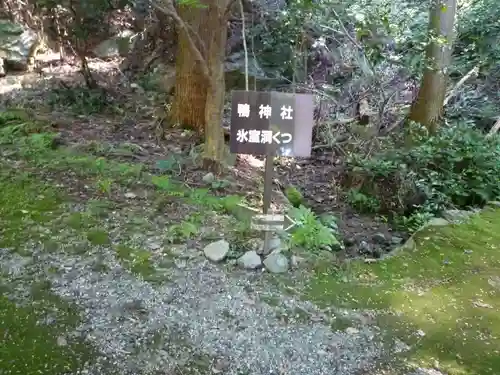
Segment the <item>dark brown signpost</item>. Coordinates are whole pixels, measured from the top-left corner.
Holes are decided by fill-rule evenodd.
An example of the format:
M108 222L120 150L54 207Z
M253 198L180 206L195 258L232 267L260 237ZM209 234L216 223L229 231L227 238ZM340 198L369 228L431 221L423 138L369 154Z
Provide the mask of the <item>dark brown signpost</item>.
M239 154L266 155L265 168L263 214L267 216L271 204L273 172L273 156L309 157L311 152L314 103L313 96L309 94L296 94L273 92L241 91L233 91L232 98L232 108L230 138L230 152ZM269 238L266 231L265 249L267 247Z

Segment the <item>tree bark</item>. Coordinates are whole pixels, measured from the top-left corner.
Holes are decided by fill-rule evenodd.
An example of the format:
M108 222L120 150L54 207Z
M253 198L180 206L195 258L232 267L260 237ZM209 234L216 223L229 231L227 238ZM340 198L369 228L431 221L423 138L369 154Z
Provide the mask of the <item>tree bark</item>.
M175 9L173 0L169 0L161 5L155 4L156 8L173 19L177 26L179 38L179 49L184 50L179 55L177 68L178 72L175 97L174 114L182 119L188 118L189 122L180 122L205 132L205 146L203 158L204 167L218 174L222 171L224 157L226 152L225 147L223 129L221 124L225 92L224 65L227 36L228 9L233 0L200 0L201 7L195 6L183 8L179 11ZM185 108L187 112L181 112L180 108Z
M179 32L176 63L175 91L171 118L171 122L178 124L182 127L196 131L200 135L204 133L205 129L205 106L207 98L208 83L204 75L199 62L193 59L193 53L190 45L190 41L183 32ZM213 31L208 30L206 21L207 17L207 9L190 6L180 6L178 10L178 14L186 24L190 26L191 30L199 35L202 40L211 37ZM202 46L196 45L200 52L202 51Z
M214 4L208 6L208 16L206 24L212 32L211 37L207 46L207 56L206 60L210 76L206 98L205 113L205 144L204 167L216 173L220 173L225 153L225 147L223 130L221 122L223 113L225 91L224 68L226 41L227 43L227 28L226 7Z
M457 4L457 0L433 0L431 4L429 24L429 44L426 53L426 66L418 94L417 99L413 104L410 111L409 119L423 125L432 133L436 132L438 124L443 112L443 105L446 92L447 77L448 73L447 70L451 62L452 54L452 47L455 35L454 28L455 17Z

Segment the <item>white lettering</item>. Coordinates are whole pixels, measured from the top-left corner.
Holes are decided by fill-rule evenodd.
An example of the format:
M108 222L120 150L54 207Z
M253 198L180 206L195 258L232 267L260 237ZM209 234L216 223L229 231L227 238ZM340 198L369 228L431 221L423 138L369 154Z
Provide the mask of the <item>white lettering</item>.
M281 113L280 115L282 119L286 119L289 120L293 119L291 114L293 111L292 107L290 106L286 107L284 106L283 105L281 109Z
M278 132L274 134L272 138L277 144L280 144L281 143L279 139L277 138L280 134L280 132Z
M266 143L271 144L273 139L273 136L272 131L268 130L262 130L261 133L261 143Z
M248 135L249 135L247 130L242 129L238 129L237 131L236 140L237 142L242 143L247 142L248 140Z
M264 118L268 119L271 115L272 111L272 109L269 105L263 106L265 105L260 105L259 110L259 114L260 118L266 117Z
M292 135L289 133L283 133L281 134L282 136L282 143L286 144L287 143L291 142L292 139ZM283 140L283 138L286 138L286 140Z
M253 143L260 143L261 139L261 131L259 130L249 130L249 133L248 142Z
M244 117L248 118L250 114L250 105L248 104L238 104L237 107L238 117Z

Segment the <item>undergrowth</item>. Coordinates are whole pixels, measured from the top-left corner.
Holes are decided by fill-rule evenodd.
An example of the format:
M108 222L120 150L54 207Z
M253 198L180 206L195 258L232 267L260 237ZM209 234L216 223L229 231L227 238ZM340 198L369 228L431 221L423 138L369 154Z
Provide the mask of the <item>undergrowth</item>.
M461 123L448 127L443 125L435 135L429 135L415 124L410 125L412 129L419 128L411 133L411 145L392 143L387 150L369 158L354 156L348 160L346 185L351 189L348 195L350 203L359 209L389 215L399 224L415 229L434 215L438 215L444 210L452 208L457 209L468 209L472 207L482 207L489 201L496 200L500 195L500 136L487 137L481 132L466 124Z
M142 164L121 163L84 153L80 153L74 149L59 147L57 142L58 136L48 124L33 122L27 114L20 110L0 113L0 144L6 147L2 153L8 157L27 159L29 164L41 170L51 170L55 171L70 170L78 177L94 180L93 185L98 194L109 199L118 191L120 186L135 186L143 184L155 189L157 193L156 199L159 208L171 205L173 200L180 199L191 206L201 208L200 215L191 212L189 217L176 223L168 229L167 236L172 243L182 242L198 233L203 221L202 213L206 216L208 212L233 214L237 206L245 201L240 197L233 195L220 197L213 194L226 181L215 181L206 188L190 188L176 178L175 173L169 173L170 169L162 163L159 176L147 172ZM325 225L311 210L300 205L297 199L297 206L289 214L296 223L291 232L289 239L293 246L299 246L313 252L321 250L338 250L341 246L338 240L339 235L336 226Z

